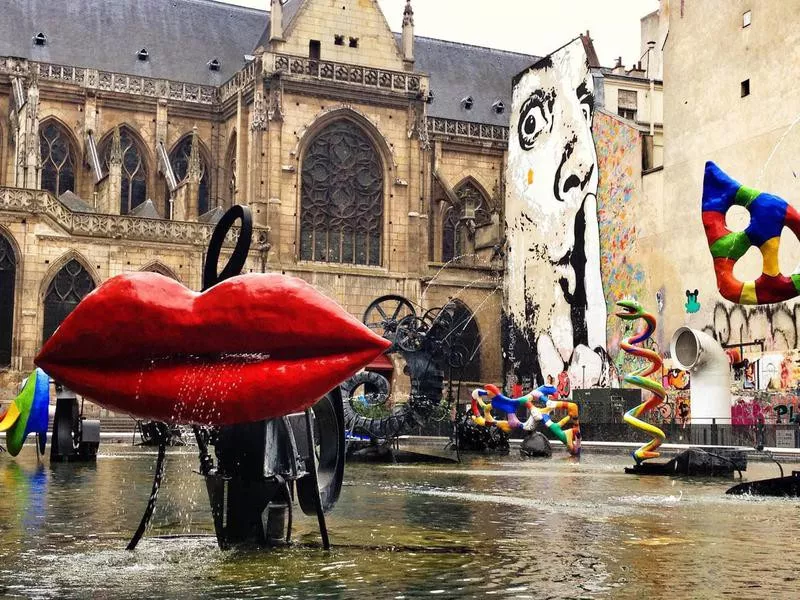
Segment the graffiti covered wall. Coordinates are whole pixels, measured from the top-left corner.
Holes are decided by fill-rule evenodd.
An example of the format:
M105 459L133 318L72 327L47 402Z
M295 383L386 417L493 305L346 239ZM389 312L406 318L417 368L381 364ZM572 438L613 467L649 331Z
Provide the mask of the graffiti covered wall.
M599 110L595 112L592 128L599 168L599 182L597 192L597 200L601 256L601 272L608 315L606 327L607 335L607 349L614 368L610 384L621 378L615 374L632 372L638 366L637 359L619 350L620 342L633 333L631 329L639 325L614 317L615 303L625 297L635 298L660 318L661 312L655 297L647 294L645 271L640 262L637 241L641 232L638 214L642 207L641 170L642 143L639 131L617 117ZM664 347L664 330L659 326L653 341L648 340L649 346Z
M566 371L572 381L600 382L607 378L606 331L606 307L601 276L597 197L599 171L591 127L594 113L593 81L582 42L575 40L537 63L514 79L505 204L508 259L504 290L504 337L506 382L509 387L516 383L528 388Z

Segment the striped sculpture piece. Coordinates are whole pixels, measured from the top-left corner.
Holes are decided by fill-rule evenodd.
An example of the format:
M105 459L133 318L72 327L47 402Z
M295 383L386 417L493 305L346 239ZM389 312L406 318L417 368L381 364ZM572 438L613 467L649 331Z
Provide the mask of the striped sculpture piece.
M567 401L549 399L558 393L554 386L542 386L519 398L510 398L502 394L498 387L490 384L483 388L475 389L472 394L472 421L479 426L494 426L508 433L516 428L532 432L540 421L558 439L565 445L570 453L576 456L580 454L581 436L577 404ZM518 408L525 408L530 415L525 423L520 422L516 415ZM558 422L553 419L550 413L556 410L566 410L567 414ZM505 413L506 419L495 419L492 413L493 410Z
M652 436L651 441L635 450L632 455L638 465L645 460L661 456L656 450L663 442L665 435L661 429L640 419L643 414L656 408L662 403L666 394L660 382L648 376L661 372L662 360L657 352L638 346L651 337L656 328L655 316L645 311L636 300L626 299L616 303L622 310L616 313L617 317L627 321L644 320L644 327L621 343L621 347L626 353L649 360L650 364L624 377L625 382L653 393L651 397L625 413L624 422Z
M787 275L781 273L778 260L781 232L786 227L800 239L800 213L778 196L761 192L740 184L728 176L715 163L708 161L705 168L702 205L702 219L710 250L713 257L718 289L722 296L733 303L750 305L778 303L800 296L800 272ZM757 280L739 281L733 273L735 264L753 245L759 249L763 257L763 271ZM742 231L731 231L726 224L726 214L734 205L744 207L750 213L750 224Z

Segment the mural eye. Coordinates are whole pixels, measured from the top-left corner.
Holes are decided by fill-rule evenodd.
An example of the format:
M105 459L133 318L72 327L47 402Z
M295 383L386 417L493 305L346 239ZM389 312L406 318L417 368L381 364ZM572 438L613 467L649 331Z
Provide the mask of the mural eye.
M518 129L519 139L520 145L523 150L530 150L533 146L536 138L544 128L547 122L542 105L537 101L530 99L524 103L521 111Z
M579 101L582 113L585 120L590 123L592 118L594 98L592 93L587 92L579 96Z

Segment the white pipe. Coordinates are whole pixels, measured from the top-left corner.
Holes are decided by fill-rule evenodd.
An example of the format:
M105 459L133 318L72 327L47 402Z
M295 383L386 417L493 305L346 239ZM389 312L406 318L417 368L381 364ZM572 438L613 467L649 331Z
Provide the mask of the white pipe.
M718 424L731 424L730 368L728 356L718 342L706 333L686 327L681 327L673 335L670 346L671 355L677 366L690 372L691 420L693 424L711 424L713 419Z

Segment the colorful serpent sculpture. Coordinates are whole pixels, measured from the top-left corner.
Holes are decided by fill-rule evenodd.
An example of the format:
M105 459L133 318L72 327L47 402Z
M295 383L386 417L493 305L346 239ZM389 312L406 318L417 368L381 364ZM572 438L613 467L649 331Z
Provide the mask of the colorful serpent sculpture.
M645 460L661 456L656 450L663 442L665 435L661 429L639 419L641 415L655 408L663 402L666 394L664 389L660 382L647 377L655 373L660 373L662 365L662 360L657 352L644 348L635 346L643 343L652 335L656 328L656 318L645 310L636 300L626 300L616 302L623 310L614 314L625 321L644 320L644 327L637 334L628 338L621 343L621 347L626 353L649 360L651 364L624 377L625 382L643 389L652 393L652 397L625 413L624 421L633 427L652 435L653 439L633 452L632 455L638 465Z
M557 394L557 389L552 386L542 386L519 398L511 398L503 395L497 387L491 384L472 391L472 421L480 426L495 426L506 432L516 429L532 431L539 422L548 428L567 448L572 455L580 455L581 434L578 413L578 404L566 401L549 400L549 396ZM516 410L524 406L529 412L529 417L524 424L516 417ZM568 414L559 421L554 421L549 413L564 408ZM493 408L506 413L506 420L495 419L492 413ZM563 428L571 423L569 430Z

